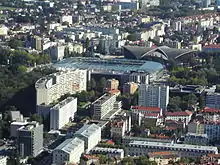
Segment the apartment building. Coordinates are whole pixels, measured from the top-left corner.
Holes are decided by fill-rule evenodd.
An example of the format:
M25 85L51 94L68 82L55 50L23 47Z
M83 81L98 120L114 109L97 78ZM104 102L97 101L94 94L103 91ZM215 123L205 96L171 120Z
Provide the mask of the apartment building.
M212 121L217 122L215 121L220 121L220 110L218 109L206 107L204 109L200 111L204 119L208 121Z
M110 112L114 110L115 109L120 110L121 108L121 103L116 101L116 95L112 94L114 95L109 94L105 94L99 98L91 104L91 109L93 114L93 118L96 119L101 119Z
M82 128L75 132L74 136L79 138L83 140L85 143L85 152L88 152L98 144L101 140L101 127L100 127L95 124L90 124L92 125L84 125Z
M117 90L119 86L119 81L115 79L108 79L106 83L106 90L109 91L113 90Z
M22 127L17 130L17 142L19 155L22 157L32 156L35 157L43 150L43 124L39 124L38 122L34 121L33 121Z
M17 137L17 130L22 127L28 124L28 122L24 121L20 122L22 121L17 122L16 120L16 122L12 122L10 125L10 137Z
M112 120L111 124L111 128L110 133L111 131L111 137L117 140L118 140L124 136L126 132L130 132L131 130L131 116L130 116L126 114L125 115L121 114L122 115L115 116L114 120Z
M81 157L80 161L80 165L92 165L90 164L98 165L99 163L99 157L95 155L85 154L84 153Z
M218 150L217 147L209 146L194 145L182 144L167 143L149 142L137 141L133 141L131 142L130 142L125 151L127 152L126 155L135 156L145 156L151 152L160 151L172 151L177 153L182 157L186 156L187 157L200 157L207 154L218 154Z
M149 82L149 73L143 72L132 72L129 76L129 82L134 82L140 84L148 84Z
M206 98L206 106L212 108L220 109L220 93L207 93Z
M64 54L65 46L63 45L55 45L51 47L50 48L50 53L51 59L55 61L62 60L64 58Z
M138 87L137 83L132 82L128 82L124 84L123 87L123 94L134 94L138 88Z
M79 69L74 70L70 70L66 69L68 70L57 72L42 78L37 81L35 85L36 91L36 96L37 100L36 101L37 105L48 105L52 103L58 99L63 95L67 94L68 93L73 94L77 92L82 92L80 91L86 90L87 84L87 71L85 70L77 70Z
M77 98L72 97L68 97L68 98L60 102L54 106L50 109L50 130L57 130L61 129L64 125L74 120L74 116L77 110Z
M144 107L158 107L164 109L166 109L169 102L169 86L162 85L158 85L152 84L151 85L145 84L140 84L139 90L138 105Z
M59 165L63 165L65 161L66 162L74 163L78 163L80 162L80 158L82 154L84 151L84 141L76 137L75 138L67 139L57 147L54 149L53 154L53 164Z

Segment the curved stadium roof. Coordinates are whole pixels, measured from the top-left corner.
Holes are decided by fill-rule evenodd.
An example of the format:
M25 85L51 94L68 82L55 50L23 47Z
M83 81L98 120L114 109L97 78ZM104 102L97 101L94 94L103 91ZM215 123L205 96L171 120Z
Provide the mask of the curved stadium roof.
M188 49L181 49L171 48L167 46L162 46L154 48L148 47L130 46L124 46L124 54L125 58L132 59L142 59L142 60L147 57L150 56L161 58L165 60L169 60L173 59L173 60L177 59L182 56L185 55L195 52L196 52L196 50Z

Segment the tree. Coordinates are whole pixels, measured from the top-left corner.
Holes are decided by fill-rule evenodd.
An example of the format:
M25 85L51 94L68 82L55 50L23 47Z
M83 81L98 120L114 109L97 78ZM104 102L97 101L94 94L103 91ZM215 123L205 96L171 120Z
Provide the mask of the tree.
M132 132L136 135L134 136L139 136L141 133L141 128L137 125L135 124L132 128Z
M90 43L89 38L86 38L85 42L85 46L86 50L88 50Z
M205 99L203 95L200 95L199 98L199 105L200 109L203 109L205 105Z
M15 38L11 39L8 43L9 47L11 47L13 49L17 49L18 47L22 47L23 45L22 41L17 39L13 39Z
M121 162L122 165L134 165L135 164L133 158L131 157L125 157Z
M43 120L41 116L38 114L34 114L30 115L30 121L36 121L40 123L41 125L43 121Z
M99 91L102 92L103 92L103 91L106 86L106 82L107 82L105 77L102 77L99 82Z
M145 156L140 156L140 158L139 156L135 162L137 165L157 165L157 163L152 161L148 161L150 160Z
M197 103L198 99L196 95L192 93L193 94L188 94L190 95L186 96L186 98L185 98L189 105L195 105Z
M91 81L91 87L92 89L96 89L96 82L94 78L92 78Z

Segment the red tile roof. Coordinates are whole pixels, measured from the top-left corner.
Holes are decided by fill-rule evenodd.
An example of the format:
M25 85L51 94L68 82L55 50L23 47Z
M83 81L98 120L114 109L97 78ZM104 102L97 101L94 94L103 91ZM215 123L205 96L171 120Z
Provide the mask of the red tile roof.
M167 111L166 116L188 116L192 114L192 112L190 111L184 111L180 112L168 112Z
M220 113L220 110L218 109L206 107L202 110L200 111L203 113Z
M205 48L220 48L220 44L211 44L213 45L209 45L202 47Z
M110 145L114 145L115 144L112 140L108 140L104 143Z
M134 110L140 110L153 111L161 111L161 108L157 107L146 107L136 106L132 106L131 109Z

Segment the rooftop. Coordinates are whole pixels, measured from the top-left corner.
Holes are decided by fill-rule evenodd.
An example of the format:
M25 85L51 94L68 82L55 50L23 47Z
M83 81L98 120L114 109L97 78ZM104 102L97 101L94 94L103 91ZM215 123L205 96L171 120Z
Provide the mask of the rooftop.
M201 109L201 113L220 113L220 110L218 109L206 107L202 110Z
M152 152L147 155L150 157L179 157L179 155L177 153L168 151L161 151L157 152Z
M53 107L54 110L58 110L66 105L72 101L78 98L70 97L69 97L64 100L60 102Z
M93 102L92 104L99 104L100 105L107 101L112 97L115 95L107 94L105 94L103 95Z
M92 149L91 152L100 152L113 153L120 153L125 151L123 149L115 148L106 148L100 147L96 147Z
M181 112L168 112L167 111L166 116L187 116L192 115L192 112L190 111L185 111Z
M84 141L76 137L74 138L68 139L66 140L57 147L56 146L55 150L61 150L68 153L72 153L70 152L72 151L79 146L85 143L84 142Z
M70 58L62 60L63 61L58 62L53 65L56 68L62 68L87 69L97 73L102 72L114 72L122 74L124 73L128 73L134 71L142 71L150 73L153 73L160 70L164 68L165 67L161 64L157 62L140 60L117 59L107 59L91 58L87 58L73 57L75 58Z
M157 111L155 112L159 111L160 113L161 109L162 108L156 107L146 107L136 106L132 106L131 109L134 110L140 110L153 111Z
M218 151L217 147L209 146L192 145L186 144L179 144L167 143L155 142L139 141L134 141L130 143L129 144L129 145L134 146L144 146L161 147L176 148L188 150L192 150L209 151L215 151L213 152L218 153Z
M94 134L97 130L102 129L100 127L95 124L90 124L92 125L84 125L82 128L75 132L75 135L81 135L87 138Z

